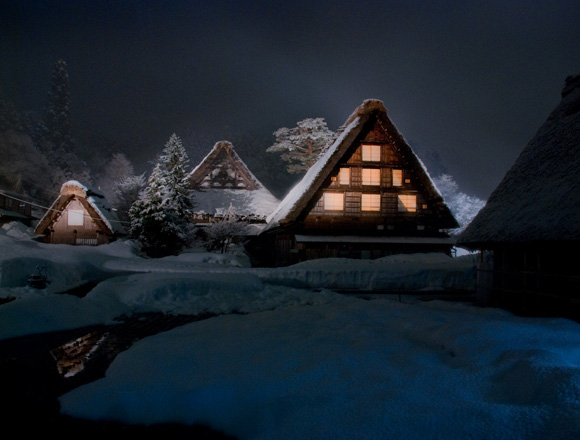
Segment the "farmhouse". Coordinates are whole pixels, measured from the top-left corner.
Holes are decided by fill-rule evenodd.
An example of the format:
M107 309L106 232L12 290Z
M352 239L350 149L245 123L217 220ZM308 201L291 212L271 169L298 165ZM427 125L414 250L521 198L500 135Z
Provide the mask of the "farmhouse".
M234 212L239 219L251 223L265 223L267 217L278 205L279 201L252 173L234 149L233 144L225 140L216 143L210 152L191 172L188 177L191 187L195 206L194 220L198 223L210 223L221 219L229 212Z
M35 233L48 243L80 245L97 245L109 243L125 232L115 213L110 207L104 196L101 192L82 184L77 181L72 180L63 184L59 196L36 226Z
M0 190L0 225L14 221L19 221L29 226L30 226L33 219L31 203L24 201L20 195L8 191Z
M376 100L367 100L360 105L343 125L335 142L326 149L300 182L292 189L268 219L268 224L256 240L249 243L248 249L260 264L288 265L305 260L328 257L375 258L398 253L435 252L451 253L453 242L445 230L458 227L458 224L431 180L424 166L388 117L383 102Z
M548 311L554 309L578 312L580 301L580 262L578 258L578 247L580 243L580 75L566 78L560 102L521 153L482 209L458 239L458 244L467 248L482 251L478 271L478 298L482 303L502 305L519 309Z

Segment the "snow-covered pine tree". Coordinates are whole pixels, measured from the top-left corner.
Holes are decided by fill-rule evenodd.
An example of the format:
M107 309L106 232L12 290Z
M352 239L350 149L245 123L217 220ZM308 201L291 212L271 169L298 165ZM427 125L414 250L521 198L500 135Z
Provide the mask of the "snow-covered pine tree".
M51 143L51 159L55 161L69 155L72 151L73 142L72 135L72 131L70 119L71 103L69 88L69 79L66 62L60 58L55 64L51 76L51 87L48 93L48 101L46 106L43 124L44 137ZM67 164L59 164L64 170Z
M170 244L168 238L171 238L165 228L166 218L164 211L163 203L165 195L165 183L164 183L160 164L158 163L154 168L147 182L147 185L141 193L139 198L134 202L129 211L130 221L130 235L134 238L141 242L144 251L147 255L156 257L170 254L169 250Z
M178 236L181 243L185 244L191 231L190 229L193 209L192 195L189 187L188 176L188 167L189 161L187 153L180 139L176 134L172 134L164 149L160 159L166 187L166 196L164 202L164 207L169 220L170 225L174 228L174 233Z
M35 136L39 145L52 165L61 169L66 179L76 179L90 184L90 174L87 169L86 163L78 157L74 150L75 142L72 135L71 112L71 101L69 89L69 79L66 61L59 59L54 66L51 77L51 87L48 93L48 100L43 121L39 125L38 132Z
M306 172L317 160L320 155L329 144L335 139L336 135L333 131L328 128L324 118L308 118L298 122L296 127L292 128L283 127L274 132L276 139L275 143L265 151L270 152L281 153L281 157L287 164L287 171L292 174L298 174Z
M188 162L188 158L179 138L174 133L167 143L149 179L146 187L139 198L132 206L129 213L131 220L131 235L143 243L143 251L154 258L179 253L188 242L191 231L191 217L193 205L188 186L186 169Z

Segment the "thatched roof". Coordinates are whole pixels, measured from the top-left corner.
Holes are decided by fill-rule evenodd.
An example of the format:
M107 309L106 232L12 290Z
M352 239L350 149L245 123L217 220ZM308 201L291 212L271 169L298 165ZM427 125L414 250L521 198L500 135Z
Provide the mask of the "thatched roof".
M274 228L298 221L306 215L311 201L320 197L323 185L330 174L350 148L364 133L364 128L378 120L403 158L407 161L409 168L417 171L416 178L425 194L433 200L440 218L441 228L458 228L457 222L444 202L441 195L434 185L425 167L401 134L389 118L382 101L374 99L364 101L350 116L341 128L339 136L326 150L308 171L303 178L288 194L282 201L277 209L268 219L268 229Z
M221 215L225 214L231 206L237 215L259 218L264 220L278 205L279 201L256 177L250 170L234 149L233 145L227 141L221 141L216 143L210 152L191 172L188 177L193 192L195 206L194 211L198 214Z
M547 241L580 240L580 75L566 78L561 101L522 152L488 200L486 204L458 239L458 244L474 248L484 247L497 243L519 243L535 241Z
M81 183L75 180L71 180L64 183L61 187L60 194L45 214L36 227L36 234L44 234L51 225L58 220L63 211L74 198L78 199L92 219L103 232L109 235L120 234L126 233L116 214L111 208L102 192Z

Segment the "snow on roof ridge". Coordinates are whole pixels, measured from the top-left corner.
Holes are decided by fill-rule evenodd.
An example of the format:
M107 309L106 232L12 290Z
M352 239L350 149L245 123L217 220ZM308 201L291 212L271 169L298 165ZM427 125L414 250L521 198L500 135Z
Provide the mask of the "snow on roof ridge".
M355 108L355 109L347 119L338 131L341 132L357 117L371 112L377 110L381 112L387 112L386 108L382 100L371 98L373 99L365 99L362 104Z
M74 179L71 179L62 184L60 191L61 194L63 194L67 187L75 187L80 189L84 193L85 197L89 197L87 196L92 195L102 198L105 198L104 194L101 191Z

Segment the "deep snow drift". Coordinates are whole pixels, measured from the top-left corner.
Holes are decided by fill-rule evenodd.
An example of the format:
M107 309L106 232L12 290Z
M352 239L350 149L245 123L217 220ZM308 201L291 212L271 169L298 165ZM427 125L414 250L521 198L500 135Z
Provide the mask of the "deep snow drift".
M567 319L521 318L504 311L444 301L423 302L406 296L368 296L371 300L335 293L332 289L430 290L474 288L473 257L398 256L374 261L320 260L280 269L251 269L243 257L195 252L157 260L139 258L132 242L119 242L97 248L45 245L31 241L23 230L6 227L0 230L0 296L17 298L0 306L0 338L106 322L122 315L145 311L195 314L208 311L224 314L145 338L115 358L104 377L61 396L61 412L91 419L113 419L133 423L177 422L206 424L242 439L375 438L521 438L564 439L580 437L580 325ZM25 286L27 278L37 265L45 266L51 282L47 289L37 290ZM90 281L100 282L84 299L58 293Z

